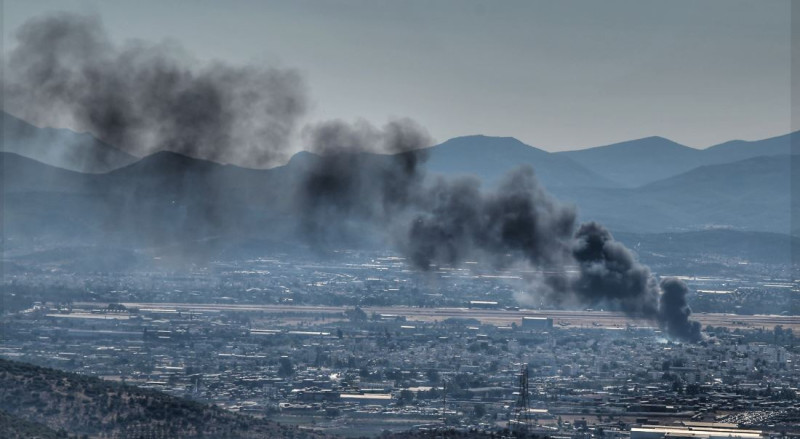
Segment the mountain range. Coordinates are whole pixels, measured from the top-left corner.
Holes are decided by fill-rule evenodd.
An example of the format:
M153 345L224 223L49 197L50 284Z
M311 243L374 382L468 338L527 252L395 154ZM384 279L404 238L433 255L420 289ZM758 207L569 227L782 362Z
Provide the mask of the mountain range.
M92 173L100 173L109 171L126 165L135 162L138 158L99 140L88 133L77 133L67 129L41 128L35 126L6 112L0 112L0 121L2 125L2 142L0 142L0 151L16 153L43 163L70 170Z
M702 166L730 163L760 156L787 155L791 154L792 135L789 134L757 141L732 141L702 149L691 148L662 137L650 137L586 149L556 153L573 161L624 187L636 187L674 176Z
M482 180L487 187L497 184L507 172L520 166L529 165L534 168L537 178L546 188L585 187L620 187L619 183L615 182L563 155L555 154L527 145L512 137L493 137L476 135L454 138L428 149L428 159L425 165L429 172L451 176L474 176Z
M637 187L686 172L701 166L729 163L760 156L792 155L792 133L756 141L733 140L703 149L691 148L662 137L650 137L590 148L552 153L526 144L512 137L495 137L479 135L458 137L429 148L430 155L427 166L431 172L449 175L473 175L490 184L495 183L510 169L524 164L533 165L541 182L548 188L563 187ZM99 140L88 133L76 133L67 129L39 128L1 110L3 141L0 147L0 152L11 152L52 166L85 173L103 173L129 165L140 159Z
M554 191L562 200L572 202L578 207L581 218L599 221L616 230L635 232L683 231L723 228L741 230L788 233L793 226L792 217L798 213L799 206L791 200L792 171L800 166L800 156L794 155L762 156L724 164L702 166L680 174L635 188L609 188L593 187Z
M36 127L5 114L4 124L18 124L15 133L24 132L24 139L42 139L57 133L59 138L75 138L78 143L38 144L37 148L26 149L7 135L3 154L4 251L7 257L59 246L74 248L101 245L119 248L166 248L190 245L203 249L209 243L228 243L228 251L233 243L292 241L298 233L298 220L290 208L304 172L319 163L320 157L308 152L299 153L283 166L261 170L224 165L165 151L138 159L101 142L88 135ZM791 198L792 175L800 157L790 154L793 136L788 135L755 142L732 141L703 150L691 149L662 138L654 137L578 151L550 153L507 137L470 136L455 138L427 149L426 171L429 175L476 176L487 187L495 186L509 170L529 164L545 188L563 202L575 205L580 221L596 220L621 233L685 233L719 229L800 235L791 218L799 213ZM363 154L364 163L381 163L388 156ZM94 156L97 149L99 159L63 162L64 158ZM66 150L57 154L44 152Z

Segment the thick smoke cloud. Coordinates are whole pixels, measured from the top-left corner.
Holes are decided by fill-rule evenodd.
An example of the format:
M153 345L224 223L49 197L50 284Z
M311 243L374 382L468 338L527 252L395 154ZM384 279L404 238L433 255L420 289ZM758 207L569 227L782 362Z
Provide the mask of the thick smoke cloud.
M614 239L608 230L596 223L592 222L581 225L576 233L572 251L573 256L579 268L580 275L571 285L572 291L591 302L607 302L629 314L652 318L658 314L658 286L648 268L638 263L630 250Z
M579 266L579 276L573 281L570 290L582 297L584 301L592 303L608 303L632 316L654 320L672 337L690 341L697 341L701 339L700 324L689 319L691 312L686 302L688 291L686 284L676 278L667 278L658 283L647 267L639 263L631 251L613 238L609 231L599 224L592 222L581 225L576 234L573 255Z
M689 320L691 310L686 301L686 296L688 293L688 288L684 282L674 278L668 278L661 281L661 285L662 295L660 296L659 319L669 334L681 339L696 341L701 339L701 326L699 322Z
M523 168L506 177L506 181L490 193L481 192L478 181L468 179L453 181L439 180L417 198L422 204L410 207L419 212L410 225L403 249L413 264L424 271L438 264L456 265L470 258L486 259L496 267L505 267L523 261L545 273L534 283L551 302L577 302L621 310L631 317L654 321L673 338L696 342L701 339L699 323L689 320L691 312L686 302L687 286L678 279L664 279L660 285L648 268L637 261L635 255L621 243L616 241L608 230L593 221L575 229L575 212L548 195L536 180L531 169Z
M496 267L506 266L523 257L535 265L563 265L575 220L575 213L573 209L561 205L547 195L538 185L530 168L524 168L509 175L496 191L487 194L480 191L479 183L472 179L460 179L455 181L439 180L419 198L422 202L420 210L412 222L407 239L407 251L413 263L420 268L427 269L433 264L457 264L467 258L476 255L488 259Z
M156 151L167 150L199 158L250 166L265 166L283 158L287 150L287 143L306 107L305 87L300 75L293 70L270 69L257 66L236 67L217 62L197 63L174 44L155 45L138 41L119 46L111 42L98 18L62 13L32 19L16 31L16 45L6 63L6 110L40 125L67 126L91 132L103 140L132 154L142 156Z
M426 148L434 142L423 128L410 119L396 119L379 128L363 121L350 124L340 121L331 121L307 126L304 130L309 149L316 154L309 159L297 188L298 212L303 218L304 235L319 245L334 237L339 241L354 238L345 230L351 222L356 230L353 234L364 234L363 228L374 224L386 229L401 218L408 206L415 204L415 198L421 194L424 175L421 166L427 158Z
M298 174L286 176L285 187L292 188L292 214L301 217L301 233L315 244L348 241L370 229L384 236L422 270L480 259L499 269L525 263L541 272L536 284L553 300L607 305L635 317L655 321L674 339L700 340L700 325L690 320L686 285L675 279L658 280L600 224L588 223L576 228L576 212L548 195L529 168L512 172L496 190L485 191L476 179L428 179L423 167L432 138L413 120L399 119L377 128L363 121L349 124L337 120L308 126L303 131L311 153L299 158L292 169ZM111 42L96 18L62 14L32 20L17 31L17 45L10 55L6 73L6 109L38 124L79 126L116 146L138 155L167 150L199 158L257 167L283 159L289 150L287 143L306 107L303 82L297 72L252 66L234 67L219 63L197 64L175 46L134 42L120 47ZM187 180L200 185L203 200L187 201L180 184L175 195L193 217L202 217L207 236L220 231L230 192L205 174ZM162 211L164 206L155 204L152 211Z
M480 259L499 269L523 262L546 273L537 281L537 286L546 287L548 299L554 302L571 301L619 309L632 317L654 321L672 337L690 341L701 340L699 323L689 321L690 311L685 300L687 288L680 280L668 279L659 284L648 268L637 261L635 255L599 224L592 222L576 227L576 210L555 200L538 183L532 169L525 167L509 174L496 190L483 191L478 180L470 178L429 180L421 167L426 157L425 151L416 149L429 145L431 139L411 120L391 122L381 130L362 122L351 125L336 121L311 127L306 131L314 150L320 154L308 167L299 186L300 213L304 218L306 236L318 242L331 235L341 237L348 223L354 220L358 234L372 227L387 235L417 269L426 270L443 265L457 265L471 259Z

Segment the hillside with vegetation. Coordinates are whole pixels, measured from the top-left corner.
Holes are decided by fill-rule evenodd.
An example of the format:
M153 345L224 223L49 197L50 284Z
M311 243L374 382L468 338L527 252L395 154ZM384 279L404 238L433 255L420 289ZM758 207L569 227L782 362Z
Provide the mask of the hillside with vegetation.
M56 431L42 424L31 422L21 418L0 410L0 437L7 439L28 439L32 438L41 439L70 439L75 436L68 435L65 431Z
M314 438L322 435L259 419L228 412L216 407L150 390L14 361L0 359L0 405L3 437L65 437L69 436L107 438L285 438Z

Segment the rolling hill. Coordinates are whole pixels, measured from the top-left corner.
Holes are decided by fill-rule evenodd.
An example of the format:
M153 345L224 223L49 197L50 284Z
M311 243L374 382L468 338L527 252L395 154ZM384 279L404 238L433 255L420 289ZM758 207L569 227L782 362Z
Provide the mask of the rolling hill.
M792 134L756 141L730 141L704 149L694 149L661 137L651 137L581 150L560 152L555 155L567 157L586 168L625 187L636 187L674 176L701 166L730 163L760 156L781 155L791 155Z
M10 414L4 411L0 410L0 437L7 439L28 439L32 438L41 439L68 439L69 435L64 431L56 431L42 424L28 421L22 418Z
M703 166L681 174L634 189L616 189L588 188L576 190L555 190L556 194L562 199L573 203L579 207L579 215L583 220L599 220L615 230L634 232L656 232L702 230L710 228L729 228L741 230L790 233L792 215L797 213L798 206L792 206L790 186L792 170L800 165L800 156L771 156L753 158L726 164Z
M297 201L306 173L326 166L319 156L306 152L296 154L286 165L266 170L249 169L191 158L175 153L161 152L102 174L81 173L55 167L12 153L0 153L2 163L5 256L21 257L28 253L50 258L54 248L70 249L77 267L91 265L94 259L80 256L85 250L111 255L109 269L119 261L123 265L190 249L191 255L225 254L232 257L242 251L257 252L252 243L287 246L304 240L298 209L308 208ZM791 206L791 171L800 164L796 155L759 156L733 162L703 166L634 188L620 187L560 154L551 154L509 138L472 136L457 138L428 149L427 174L476 175L491 183L499 180L504 173L523 164L531 164L546 188L563 202L576 205L581 221L596 220L619 232L640 233L685 232L724 228L732 230L799 234L800 230L791 228ZM349 173L386 165L393 156L364 153L341 158ZM710 149L714 155L729 150L725 157L750 154L754 145L735 142ZM647 141L672 155L697 152L657 137ZM615 153L636 156L641 144L636 141L610 149ZM786 147L786 136L763 141L765 152ZM368 237L365 227L355 227L353 233ZM652 160L648 166L656 167L665 160Z
M800 238L776 233L738 231L726 229L710 229L705 230L675 233L656 233L642 234L622 232L614 233L614 237L637 251L641 260L650 266L665 265L672 267L681 266L678 271L689 272L704 263L724 265L731 272L739 271L741 267L735 264L725 263L719 259L723 257L736 262L751 264L778 264L787 265L791 263L793 255L800 254ZM688 259L692 264L685 264Z
M566 157L624 187L635 187L646 183L676 175L699 165L696 160L696 150L679 144L661 137L649 137L605 146L596 147L582 150L562 152L555 155Z
M527 145L512 137L466 136L452 139L428 149L429 156L426 168L431 172L450 176L463 175L474 175L490 186L496 184L508 171L523 165L529 165L533 167L540 182L547 188L574 187L614 187L619 185L593 172L565 156L555 154Z
M182 439L199 438L239 439L260 438L280 438L309 439L334 437L322 433L227 411L195 401L175 397L156 391L0 358L0 437L11 439L33 438L50 439L74 437L115 437L128 438L153 437ZM488 439L496 436L489 432L471 432L449 430L388 433L381 436L396 439L438 437Z
M30 124L5 112L0 111L3 131L2 152L11 152L57 167L87 173L100 173L109 171L134 162L139 159L99 140L87 133L77 133L66 129L40 128Z
M111 437L151 437L194 438L198 437L241 438L283 437L308 438L325 436L226 411L216 407L150 390L14 361L0 359L0 413L11 420L22 419L26 431L40 431L47 435L53 430L67 432L72 435L81 435Z
M21 192L34 192L39 191L69 193L91 191L93 182L97 176L64 169L48 165L15 153L0 152L0 164L2 164L2 173L3 189L4 193Z

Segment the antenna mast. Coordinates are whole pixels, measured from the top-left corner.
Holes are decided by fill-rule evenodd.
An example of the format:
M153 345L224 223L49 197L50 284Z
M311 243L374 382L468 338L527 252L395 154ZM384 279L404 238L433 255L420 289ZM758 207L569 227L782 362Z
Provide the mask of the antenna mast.
M515 420L513 421L511 430L520 433L526 433L530 430L531 424L529 392L529 385L528 364L523 362L519 379L519 395L517 403Z

